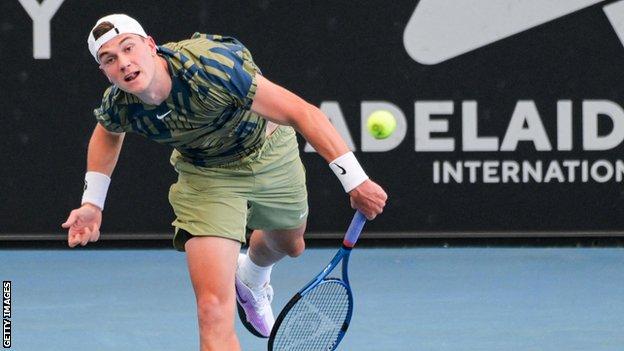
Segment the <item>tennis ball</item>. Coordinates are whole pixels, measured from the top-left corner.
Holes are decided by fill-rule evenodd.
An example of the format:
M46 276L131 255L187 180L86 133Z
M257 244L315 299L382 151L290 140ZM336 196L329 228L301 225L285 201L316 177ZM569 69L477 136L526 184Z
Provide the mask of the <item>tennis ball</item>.
M396 120L392 113L386 110L377 110L370 114L367 121L367 130L374 138L379 139L384 139L388 137L393 133L396 128Z

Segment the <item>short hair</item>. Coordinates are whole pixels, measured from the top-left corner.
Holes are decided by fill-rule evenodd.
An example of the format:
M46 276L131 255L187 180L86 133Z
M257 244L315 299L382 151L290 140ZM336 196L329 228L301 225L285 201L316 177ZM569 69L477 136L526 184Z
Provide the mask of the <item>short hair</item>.
M112 29L114 28L114 26L111 22L105 21L96 26L92 31L94 39L96 40Z

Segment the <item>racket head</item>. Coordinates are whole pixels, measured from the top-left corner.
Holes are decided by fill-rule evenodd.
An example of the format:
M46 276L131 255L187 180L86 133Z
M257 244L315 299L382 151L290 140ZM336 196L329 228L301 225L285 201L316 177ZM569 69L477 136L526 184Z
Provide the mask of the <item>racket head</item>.
M318 284L296 294L288 303L277 318L269 339L268 350L273 351L299 350L304 351L335 350L347 331L353 310L353 297L349 285L342 280L337 278L330 277L321 280Z

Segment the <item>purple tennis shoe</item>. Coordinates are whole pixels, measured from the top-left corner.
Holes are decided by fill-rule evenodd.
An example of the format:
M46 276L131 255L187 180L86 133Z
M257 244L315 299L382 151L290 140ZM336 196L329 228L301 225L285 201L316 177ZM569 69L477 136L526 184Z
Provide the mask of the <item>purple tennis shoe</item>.
M273 298L273 290L268 281L264 286L257 288L250 288L240 279L237 271L235 282L237 305L239 317L244 326L254 335L263 338L268 338L270 334L275 321L271 306L271 302ZM240 265L241 260L245 258L245 254L239 254L238 261Z

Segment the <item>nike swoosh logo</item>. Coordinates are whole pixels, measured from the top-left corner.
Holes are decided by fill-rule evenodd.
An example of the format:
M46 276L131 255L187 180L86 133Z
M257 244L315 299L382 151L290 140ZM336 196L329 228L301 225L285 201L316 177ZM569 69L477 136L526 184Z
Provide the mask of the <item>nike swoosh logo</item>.
M157 119L161 120L173 111L169 110L169 111L161 115L159 114L156 115Z
M343 175L346 174L346 170L342 167L339 165L335 163L333 164L341 170L341 173L339 174Z
M300 214L299 219L301 219L305 217L307 215L308 211L307 209L305 212L304 210L304 212Z
M418 4L405 29L403 39L404 45L407 52L414 60L422 64L431 65L437 64L493 43L500 40L519 33L601 2L605 0L491 0L421 0ZM613 20L609 18L619 36L621 30ZM616 3L605 6L605 13L608 8Z

